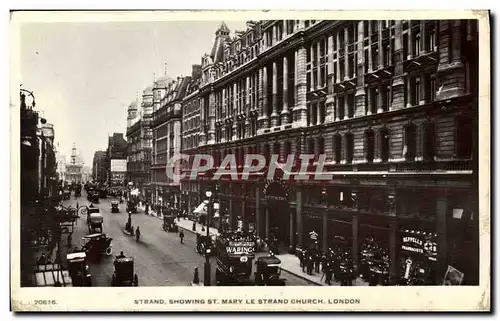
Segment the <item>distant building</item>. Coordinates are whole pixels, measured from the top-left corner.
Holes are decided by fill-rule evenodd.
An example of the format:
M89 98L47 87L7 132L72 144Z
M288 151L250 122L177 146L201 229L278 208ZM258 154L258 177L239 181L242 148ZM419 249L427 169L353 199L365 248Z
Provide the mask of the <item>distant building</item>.
M88 166L83 166L82 169L82 182L87 182L91 180L92 178L92 168Z
M71 154L70 159L70 163L66 165L66 173L65 180L70 183L77 182L81 182L82 180L82 172L83 162L80 156L77 151L75 144L73 143L72 153Z
M57 171L58 180L60 180L64 181L66 177L66 156L59 153L57 153L56 156L56 162L57 166L56 173Z
M151 172L151 186L152 192L151 199L153 203L164 206L168 205L178 207L180 204L180 180L175 180L166 176L167 166L173 166L172 172L180 175L181 168L179 164L172 165L168 164L169 159L181 152L181 126L182 116L181 103L184 96L191 77L178 77L174 79L164 75L155 81L153 91L153 102L154 106L153 121L153 146Z
M135 101L131 103L128 109L127 132L127 141L128 145L127 152L127 179L129 183L138 188L141 194L147 198L150 196L150 172L152 141L152 131L151 127L153 107L153 87L148 87L143 91L142 98L142 102L139 106Z
M92 180L99 183L103 184L106 182L107 176L107 160L106 162L107 156L107 152L105 151L96 151L94 154L92 172Z
M124 138L123 133L114 133L113 136L108 137L108 143L106 164L107 178L107 183L112 186L124 186L126 183L126 164L127 146L127 142Z

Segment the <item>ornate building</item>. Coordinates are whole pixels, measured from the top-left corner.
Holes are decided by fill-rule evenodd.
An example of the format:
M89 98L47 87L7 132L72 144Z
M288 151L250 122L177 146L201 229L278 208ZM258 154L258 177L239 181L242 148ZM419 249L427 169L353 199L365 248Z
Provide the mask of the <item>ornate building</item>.
M127 135L127 180L140 190L141 195L150 196L149 184L151 175L150 174L151 155L152 143L152 131L151 126L153 106L153 91L152 87L148 87L143 92L139 111L136 101L129 106L128 112Z
M182 116L181 103L184 96L191 77L178 77L175 79L169 77L165 74L154 82L153 91L153 117L152 124L153 142L151 172L151 200L153 204L163 206L180 206L180 180L167 177L167 165L173 173L180 174L181 167L180 163L172 164L168 164L169 159L175 155L179 154L181 150L181 126Z
M108 147L106 151L106 180L109 185L114 186L119 186L123 187L126 183L126 174L127 170L126 166L127 152L127 142L124 138L123 133L113 133L113 135L108 137Z
M431 262L436 280L441 280L448 265L452 265L465 273L465 284L478 284L479 241L478 236L477 143L478 58L477 22L472 20L418 20L350 21L271 20L247 23L247 29L231 37L224 23L217 31L212 52L202 58L202 76L199 91L200 107L199 148L189 149L189 153L205 153L213 155L217 167L227 154L235 154L240 170L244 165L244 154L279 155L279 163L285 163L287 155L315 154L308 168L313 172L321 154L327 155L323 171L334 176L328 181L301 181L265 182L265 170L242 182L223 177L215 182L208 177L199 177L197 189L201 201L207 188L217 189L222 211L230 213L233 227L237 216L243 217L247 227L262 237L274 235L291 250L309 246L308 232L317 231L323 251L342 242L351 248L354 261L358 263L360 246L370 237L386 248L391 260L390 270L391 280L396 280L401 260L407 257ZM407 239L418 240L413 246L406 245ZM300 164L296 159L293 164L296 170ZM421 244L432 244L430 250Z

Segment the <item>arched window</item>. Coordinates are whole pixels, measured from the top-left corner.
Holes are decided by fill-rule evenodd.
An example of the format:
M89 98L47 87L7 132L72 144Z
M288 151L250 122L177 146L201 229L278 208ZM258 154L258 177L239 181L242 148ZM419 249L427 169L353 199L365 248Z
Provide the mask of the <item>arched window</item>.
M281 156L280 151L281 147L279 142L275 142L273 148L273 154L274 154L278 156L278 160L280 163L281 159Z
M290 141L286 141L284 144L284 151L285 163L286 161L287 160L289 155L291 154L292 150L291 142Z
M403 156L405 160L410 161L415 159L416 155L416 145L417 133L417 129L416 125L412 124L410 124L404 127L404 137Z
M374 161L375 143L375 134L373 130L367 130L365 133L365 156L368 163L372 163Z
M388 162L390 154L390 145L389 130L386 128L382 128L379 132L380 152L380 158L382 162Z
M270 148L269 144L266 143L264 146L263 154L266 160L267 165L270 159Z

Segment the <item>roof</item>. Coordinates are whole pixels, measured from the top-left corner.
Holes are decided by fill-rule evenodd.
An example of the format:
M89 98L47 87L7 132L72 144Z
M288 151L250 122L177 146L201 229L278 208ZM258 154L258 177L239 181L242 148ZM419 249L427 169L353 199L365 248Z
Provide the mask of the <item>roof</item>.
M104 235L105 237L105 234L103 233L97 233L93 234L87 235L83 237L81 238L92 238Z
M281 264L281 260L278 258L274 256L267 256L263 257L259 257L258 260L260 262L262 262L268 264L268 265L273 264Z
M143 90L143 94L146 95L153 95L153 87L151 86L149 86Z
M219 27L216 32L216 34L220 32L229 33L230 31L228 27L227 26L224 21L222 21Z
M155 80L154 84L154 88L159 88L166 87L172 80L173 82L173 78L166 75L164 75Z
M137 110L137 101L135 100L131 102L128 108L128 110Z

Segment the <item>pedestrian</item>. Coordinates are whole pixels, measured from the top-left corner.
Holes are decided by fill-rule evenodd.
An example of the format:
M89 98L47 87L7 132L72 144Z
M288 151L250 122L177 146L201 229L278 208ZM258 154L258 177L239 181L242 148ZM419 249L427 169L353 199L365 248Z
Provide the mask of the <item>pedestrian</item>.
M180 242L182 245L183 243L184 234L182 230L179 232Z
M195 267L194 273L193 284L199 284L200 280L199 281L199 276L198 267Z
M327 262L325 267L324 268L325 282L327 285L331 285L332 275L332 270L330 262Z

